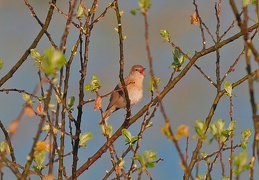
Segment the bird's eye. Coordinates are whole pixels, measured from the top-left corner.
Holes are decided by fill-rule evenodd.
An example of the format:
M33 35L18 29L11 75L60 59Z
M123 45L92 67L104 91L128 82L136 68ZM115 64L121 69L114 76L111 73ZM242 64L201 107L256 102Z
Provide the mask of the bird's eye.
M135 69L135 71L138 71L138 69Z

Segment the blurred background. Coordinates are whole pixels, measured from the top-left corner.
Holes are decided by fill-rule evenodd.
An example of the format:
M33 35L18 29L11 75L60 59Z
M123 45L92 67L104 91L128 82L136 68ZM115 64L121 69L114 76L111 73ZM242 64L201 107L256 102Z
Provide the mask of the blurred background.
M172 41L186 53L192 54L202 49L201 33L198 27L190 24L190 17L195 9L192 1L186 0L178 1L164 0L154 1L149 12L149 30L151 51L154 62L155 75L162 79L158 89L163 90L173 70L168 68L172 62L172 47L161 38L159 31L164 28L170 32ZM163 100L166 111L175 132L179 125L184 124L189 125L191 132L191 138L194 134L195 119L205 120L207 116L217 90L202 76L198 70L193 67L185 76ZM0 56L4 61L4 66L0 73L2 78L20 58L25 51L29 47L41 28L32 16L30 11L23 1L0 0ZM114 10L109 10L106 16L94 27L90 41L88 69L86 83L90 82L92 73L99 77L102 87L99 93L104 94L112 90L119 81L119 56L118 35L114 29L117 25ZM141 64L147 68L144 86L148 88L150 79L147 56L145 48L144 29L144 18L139 12L135 16L130 13L131 8L138 8L138 1L119 0L120 10L125 11L122 17L123 33L127 38L124 42L125 70L125 77L133 64ZM180 160L173 144L160 133L160 129L164 124L163 116L158 112L152 121L154 125L144 133L140 152L147 150L153 150L157 152L157 157L165 160L155 165L155 169L148 169L154 179L182 179L183 172L179 164ZM93 111L93 104L88 104L84 108L82 127L82 132L93 132L94 138L88 143L88 148L79 150L79 167L90 157L95 153L106 140L101 134L99 123L101 116L99 111ZM248 128L253 128L247 81L233 90L234 95L233 100L234 105L233 116L237 122L237 126L235 144L240 142L240 132ZM21 122L17 133L13 138L13 144L18 163L24 164L39 122L39 118L24 116ZM32 92L38 82L37 66L34 66L34 61L29 57L18 71L0 88L16 88ZM0 93L0 119L6 126L18 116L24 102L20 94L15 91L8 94ZM223 47L220 51L221 63L221 76L225 73L243 49L243 40L241 38ZM111 168L109 153L105 153L97 162L81 175L78 179L100 179L104 177L105 171ZM213 34L216 32L215 1L197 0L200 15ZM48 31L51 35L55 43L59 46L66 22L64 17L55 11ZM201 67L205 73L215 81L215 72L216 52L198 59L197 65ZM220 34L227 29L235 18L227 1L222 1ZM77 54L72 67L71 80L68 95L78 97L79 59ZM220 101L214 116L213 120L220 118L226 120L227 125L229 121L229 99L224 97ZM38 17L44 22L49 5L48 1L29 0ZM235 82L246 74L244 57L236 64L235 71L228 76L226 81ZM120 110L113 114L109 120L115 130L121 125L126 111ZM72 25L68 40L66 57L70 56L71 49L78 37L78 30ZM132 114L136 113L141 108L150 101L151 94L144 90L144 97L142 101L132 108ZM127 147L122 136L114 144L120 155ZM42 54L45 48L50 46L48 40L45 35L41 40L36 49ZM138 134L142 118L138 122L132 125L129 129L134 136ZM214 179L221 178L220 164L216 163L212 174ZM98 3L97 15L101 13L110 1L104 0ZM4 177L10 179L15 179L10 169L3 167ZM67 13L68 1L58 1L57 6ZM71 175L71 157L66 157L66 172ZM190 139L189 146L189 157L190 157L197 140ZM204 145L203 151L211 152L215 150L216 145ZM233 29L226 35L225 39L240 31L236 24ZM207 48L214 44L206 32ZM67 138L66 152L71 151L70 139ZM179 143L183 152L185 148L185 139L181 139ZM255 83L255 95L258 103L258 84ZM86 92L86 99L94 98L94 94ZM204 174L207 168L203 165L200 169L200 174ZM248 172L241 174L242 179L248 179ZM108 97L103 102L103 109L107 107ZM92 1L86 0L85 3L89 9ZM125 166L128 167L131 157L127 157ZM257 162L255 176L259 179ZM228 160L224 163L228 168ZM4 141L3 133L0 137ZM226 152L226 159L230 155ZM39 177L32 176L32 180ZM251 146L252 138L248 146ZM248 148L249 154L252 149ZM255 63L254 69L258 67ZM241 152L237 149L236 153Z

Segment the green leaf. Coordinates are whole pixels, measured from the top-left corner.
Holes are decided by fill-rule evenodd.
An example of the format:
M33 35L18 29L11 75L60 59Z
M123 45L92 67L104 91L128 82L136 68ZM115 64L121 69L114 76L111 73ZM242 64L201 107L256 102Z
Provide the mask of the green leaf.
M76 97L72 96L68 99L68 107L70 110L74 110L72 108L74 104L75 100L75 98Z
M246 149L247 147L247 143L245 142L241 142L241 145L242 149Z
M53 49L54 48L47 48L45 51L43 56L42 57L42 62L43 70L44 72L53 76L55 76L57 72L59 69L60 68L66 64L66 59L64 55L61 51Z
M225 121L221 119L216 120L215 122L210 124L209 130L210 132L216 140L218 140L224 135L222 134L224 130L225 132Z
M119 161L120 159L119 167L122 168L124 167L125 161L124 159L120 158Z
M30 96L31 95L25 94L27 93L22 93L22 98L26 103L26 105L30 105L29 106L33 104L33 102Z
M131 146L135 144L135 141L136 143L139 138L138 136L137 136L133 136L129 145Z
M93 89L94 91L101 88L100 84L100 80L99 79L96 75L92 75L92 78L91 83L93 87Z
M135 142L139 139L138 136L132 136L130 132L131 131L129 131L126 129L122 129L122 134L125 139L126 144L129 144L130 146L134 145Z
M132 136L130 132L131 131L129 131L126 129L122 129L122 134L125 139L126 144L127 143L130 143L131 142Z
M149 92L156 90L155 89L155 83L154 82L155 79L156 85L159 85L161 79L158 77L154 76L154 79L153 81L152 77L149 82L149 86L150 85L148 89L146 90Z
M232 120L229 125L228 129L231 131L234 131L236 128L236 120Z
M201 152L200 154L202 158L205 158L209 155L205 152Z
M34 160L36 164L36 168L40 170L44 168L45 166L43 164L45 160L46 156L46 151L42 150L44 151L35 151L34 154Z
M251 129L247 129L241 132L242 137L246 140L248 140L252 134L252 130Z
M145 129L146 129L153 126L153 122L150 121L145 127Z
M109 136L107 137L111 137L113 132L113 126L111 124L103 125L103 124L99 127L101 127L102 133L102 134L106 135L105 134Z
M133 158L133 160L138 160L141 166L141 169L139 170L143 170L142 171L146 169L145 162L143 158L140 154L136 154Z
M47 133L50 132L50 126L51 125L47 124L42 128L42 131L47 132ZM52 130L55 136L58 132L58 129L56 127L52 127Z
M248 141L248 140L251 136L252 134L252 130L251 129L247 129L241 132L241 136L243 137L243 141L241 141L241 147L244 149L246 149Z
M140 9L140 10L142 13L146 13L147 11L151 6L151 0L140 0L138 1Z
M130 12L132 15L136 15L136 12L140 9L136 8L134 8L130 10Z
M170 123L166 123L165 125L161 127L161 130L160 130L163 135L164 135L169 139L171 136L170 127Z
M10 155L8 154L10 154L10 149L8 144L6 143L8 142L2 141L0 145L0 152L6 154Z
M92 75L92 76L90 84L85 85L85 90L88 91L92 91L92 92L96 91L101 88L100 82L99 78L95 75Z
M247 7L251 2L251 0L242 0L243 7Z
M4 64L3 58L2 60L0 57L0 70L3 68Z
M80 18L84 17L84 9L82 5L80 4L78 7L77 12L77 16L75 16L79 19L82 19Z
M84 89L85 87L85 91L92 91L93 87L91 84L86 84L88 85L85 85Z
M224 88L226 91L228 96L231 97L232 97L232 84L229 82L225 82L224 84Z
M235 169L234 174L237 176L244 171L248 169L249 169L248 158L248 153L245 151L240 152L237 156L236 154L233 159L234 161Z
M196 134L197 132L198 138L199 138L204 141L207 139L205 138L207 138L205 133L206 129L206 124L202 121L199 119L198 119L194 122L196 123L195 128Z
M257 0L252 0L252 2L251 0L252 4L256 6L257 2Z
M25 102L29 101L31 99L30 96L30 95L23 93L22 92L22 97Z
M161 29L160 31L160 35L161 35L163 39L169 42L170 42L170 37L171 39L170 34L167 30Z
M156 157L156 152L152 150L145 150L143 154L143 156L139 154L138 154L132 159L137 160L138 160L141 166L140 170L143 171L147 168L151 168L155 167L155 163L154 161L156 160L157 156Z
M89 132L84 132L86 133L80 134L79 139L80 139L79 144L80 147L86 148L87 146L86 142L93 138L93 134Z
M30 54L32 58L39 62L41 61L41 56L39 52L35 49L30 49Z
M145 150L144 153L144 157L147 162L154 161L156 160L157 156L156 157L156 152L152 150Z
M145 164L147 168L154 168L155 167L155 163L153 162L146 162L146 164Z
M176 48L174 48L172 52L173 56L173 61L170 67L171 68L173 68L177 70L178 72L181 71L182 67L183 63L184 64L186 57ZM188 54L187 54L188 56L190 55Z

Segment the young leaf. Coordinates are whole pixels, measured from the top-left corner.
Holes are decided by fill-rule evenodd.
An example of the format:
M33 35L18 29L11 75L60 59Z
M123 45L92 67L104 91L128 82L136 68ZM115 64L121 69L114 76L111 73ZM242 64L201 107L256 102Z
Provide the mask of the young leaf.
M85 91L91 91L93 88L94 87L90 84L86 84L88 85L85 85L84 89L85 87Z
M167 123L163 126L162 126L160 130L162 134L168 138L169 139L171 135L170 130L170 123Z
M111 137L113 132L113 126L111 124L103 125L103 124L99 127L101 127L102 133L104 136L105 134L109 136L107 137Z
M136 8L134 8L130 10L130 12L132 15L136 15L136 12L140 9Z
M247 129L243 131L242 130L241 134L244 139L244 140L248 140L250 137L252 133L252 130L251 129Z
M130 132L131 131L129 131L126 129L122 129L122 134L125 139L126 144L127 143L130 143L131 142L132 136Z
M4 65L4 61L0 58L0 71L2 69Z
M93 138L93 137L92 133L88 132L84 132L86 133L80 134L79 140L80 138L79 145L81 147L86 148L87 146L86 142Z
M2 141L0 145L0 152L6 154L10 154L10 149L8 144L6 143L8 142Z
M48 124L46 125L42 128L43 133L44 132L48 132L46 133L50 132L50 125ZM53 129L52 130L55 136L58 132L58 129L56 127L52 127Z
M138 4L139 3L140 10L142 13L146 13L147 11L151 6L151 0L139 0Z
M170 38L170 34L167 30L161 29L160 31L160 35L161 35L163 39L169 42L171 37Z
M247 7L251 2L251 0L242 0L243 7Z
M233 131L236 129L236 120L232 120L229 125L228 130Z
M141 169L142 171L146 169L145 163L146 163L142 156L140 154L136 154L133 158L133 160L138 160L141 166Z
M100 84L100 80L99 79L96 75L92 75L92 78L91 83L93 87L93 90L96 91L96 90L101 88Z
M36 168L40 170L44 168L45 166L43 164L45 160L46 156L46 151L35 151L34 154L34 160L36 164Z
M179 139L184 136L187 137L189 136L190 131L189 130L189 126L185 125L180 125L177 129L176 139L178 140Z
M80 4L78 7L77 12L77 16L75 16L79 19L82 19L80 18L84 17L84 9L82 5Z
M136 156L132 158L135 160L138 160L140 164L141 165L140 170L143 171L147 168L153 168L155 165L155 161L157 157L156 154L156 152L152 150L145 150L143 154L143 156L139 154L136 154Z
M43 70L44 72L53 76L57 73L57 70L66 64L66 59L62 51L56 50L52 48L47 48L45 51L43 57L42 55Z
M229 82L225 82L224 84L224 88L226 91L228 96L231 97L232 97L232 84Z
M129 131L126 129L122 129L122 134L125 139L126 144L129 144L131 146L138 140L138 136L132 136L130 132L131 131Z
M145 150L143 156L144 154L144 157L147 162L154 161L156 160L157 156L156 157L156 152L152 150Z
M170 67L171 68L173 68L177 70L178 72L181 71L182 67L183 63L184 64L186 57L176 48L174 48L172 52L173 56L173 61Z
M206 129L206 124L202 121L199 119L198 119L194 122L196 123L195 128L196 133L198 134L198 138L199 138L204 141L205 141L207 137L205 133Z
M243 141L241 141L241 147L244 149L246 149L248 141L248 140L250 137L252 133L252 130L250 129L246 129L246 130L241 132L241 136L243 137Z
M31 99L30 95L26 94L27 93L22 93L22 97L23 99L26 103L26 105L30 106L34 103L33 102Z
M96 75L92 75L91 81L90 84L85 85L85 89L86 91L90 91L91 89L92 92L96 91L101 88L100 84L100 80L99 79Z
M233 159L234 160L234 164L236 168L235 169L234 174L237 176L242 172L248 169L249 169L248 158L248 153L244 151L240 152L237 156L236 154Z
M41 56L39 52L35 49L30 49L30 53L31 57L37 61L38 62L42 61L41 60Z
M76 97L72 96L68 99L68 107L71 111L72 110L74 109L72 108L74 104L75 100L75 98Z
M152 77L149 82L149 86L150 85L148 89L146 90L149 92L156 90L155 89L155 84L156 83L157 86L160 82L160 78L155 76L154 75L154 79L153 81ZM154 84L154 80L156 81L155 82Z

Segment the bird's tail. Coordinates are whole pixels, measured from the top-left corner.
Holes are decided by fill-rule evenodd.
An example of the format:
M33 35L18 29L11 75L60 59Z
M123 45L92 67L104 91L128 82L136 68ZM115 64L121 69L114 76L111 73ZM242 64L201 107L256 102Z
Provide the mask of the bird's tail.
M100 124L105 124L103 123L107 124L107 122L110 116L115 110L115 108L114 110L111 106L111 108L107 110L102 114L102 118L99 123Z

